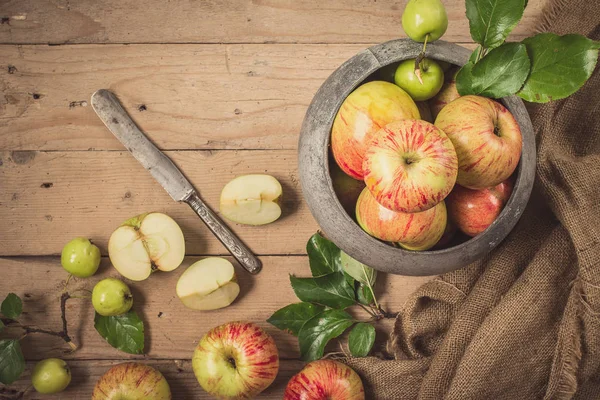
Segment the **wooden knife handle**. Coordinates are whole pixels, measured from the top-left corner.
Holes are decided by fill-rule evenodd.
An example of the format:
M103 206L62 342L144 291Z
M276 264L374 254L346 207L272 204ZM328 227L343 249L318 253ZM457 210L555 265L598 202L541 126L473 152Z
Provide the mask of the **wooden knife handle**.
M196 213L213 233L221 242L241 265L245 269L252 274L257 274L262 269L262 263L252 252L225 224L199 197L195 192L192 192L185 201Z

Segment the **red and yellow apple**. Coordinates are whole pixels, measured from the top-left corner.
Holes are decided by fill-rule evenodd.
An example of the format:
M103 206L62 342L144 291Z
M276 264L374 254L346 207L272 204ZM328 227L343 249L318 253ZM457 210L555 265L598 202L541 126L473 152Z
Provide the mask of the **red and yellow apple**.
M442 109L436 119L435 125L447 134L455 147L458 158L458 172L457 183L462 186L473 189L482 189L498 185L512 175L518 164L521 154L522 138L519 126L512 114L502 104L487 98L479 96L467 95L453 101Z
M332 128L331 145L335 161L345 173L356 179L363 179L362 165L367 143L371 135L390 122L405 119L419 119L420 115L417 107L411 97L403 90L391 83L382 81L372 81L362 85L352 92L343 102L335 118Z
M225 399L240 399L253 398L269 386L274 380L277 375L279 367L279 360L277 347L272 337L254 323L237 321L225 324L211 329L200 341L195 350L192 361L192 365L195 376L204 390L214 396Z
M444 199L454 186L457 175L457 156L451 141L443 132L432 124L421 120L403 120L388 124L371 138L364 159L363 167L365 183L377 201L383 206L391 210L409 213L424 211L433 207Z
M428 101L433 119L437 118L440 111L448 104L456 99L460 97L460 95L456 87L456 82L453 76L449 81L445 82L440 90L437 95L432 98Z
M342 400L365 400L365 391L361 380L357 373L348 366L342 363L331 360L318 360L312 362L307 365L297 374L292 377L285 390L284 396L284 400L327 400L331 399Z
M412 250L426 250L434 246L440 239L444 232L447 220L446 204L442 201L435 206L425 211L414 213L408 213L392 211L380 205L366 187L359 197L356 208L357 221L363 230L370 235L384 241L395 242L405 249Z
M473 237L485 231L497 218L509 199L513 188L512 178L507 180L491 188L476 190L470 189L457 185L450 194L447 199L447 203L449 218L457 225L458 229L467 235Z
M99 379L94 388L92 395L92 400L111 400L134 399L159 400L169 400L172 398L170 388L168 383L162 374L157 370L145 364L134 362L127 362L115 366L111 368Z
M329 164L332 183L333 188L340 203L345 210L351 217L355 217L356 202L360 194L365 187L365 185L363 181L352 178L343 172L335 162L330 162Z

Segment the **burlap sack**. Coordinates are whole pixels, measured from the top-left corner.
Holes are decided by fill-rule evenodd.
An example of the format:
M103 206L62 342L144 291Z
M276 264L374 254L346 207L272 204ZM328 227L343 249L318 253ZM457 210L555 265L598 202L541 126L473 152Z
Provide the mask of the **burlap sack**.
M421 287L409 300L396 320L394 332L388 344L390 359L370 358L344 360L362 376L369 399L458 399L462 400L475 399L600 399L600 72L596 70L595 74L582 90L568 99L545 105L529 107L537 138L538 160L536 183L528 208L516 228L503 243L484 260L461 270L441 276ZM539 29L563 34L574 32L600 40L600 3L596 0L560 0L551 2Z

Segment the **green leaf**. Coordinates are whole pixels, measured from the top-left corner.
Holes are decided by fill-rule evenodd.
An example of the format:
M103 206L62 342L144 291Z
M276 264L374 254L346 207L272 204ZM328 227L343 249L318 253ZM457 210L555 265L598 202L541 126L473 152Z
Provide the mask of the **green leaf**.
M309 240L306 248L309 258L310 269L313 277L317 277L341 270L340 255L340 249L332 242L326 239L318 233L315 233Z
M22 311L22 303L21 299L17 295L13 293L9 293L0 306L0 310L4 316L10 319L15 320L21 315Z
M276 311L267 321L268 322L278 328L297 336L301 328L305 323L305 322L324 311L324 307L310 303L302 302L300 303L291 304Z
M144 324L135 311L131 311L122 315L106 317L96 313L94 321L94 325L99 334L113 347L130 354L143 354L144 344Z
M530 63L526 48L523 44L515 43L506 43L501 46L492 50L482 59L470 69L470 75L468 79L470 82L470 87L466 87L461 81L461 88L464 94L470 94L479 95L492 98L500 98L515 94L520 90L528 76L530 69ZM457 77L457 80L462 78Z
M362 284L359 284L358 288L356 289L357 295L357 299L361 304L366 305L371 305L374 303L374 299L373 294L370 288L369 287Z
M473 85L472 70L475 64L473 62L469 61L460 69L456 76L456 86L457 90L461 96L463 96L471 93Z
M349 350L354 357L366 357L369 353L374 345L376 333L375 328L372 324L366 323L357 323L350 332L349 337Z
M466 14L469 21L470 31L473 40L486 48L491 49L500 46L522 18L525 7L525 0L466 0Z
M18 340L8 339L0 340L0 383L5 384L10 384L17 380L23 372L25 368L25 360Z
M357 281L361 283L366 285L373 286L375 282L377 274L376 270L375 270L364 264L363 264L349 256L349 255L342 251L340 257L342 266L345 272Z
M322 313L314 317L305 323L300 330L298 337L301 355L301 358L306 361L311 361L319 359L323 356L325 346L330 340L339 336L354 323L352 317L344 311L340 310L327 310Z
M292 275L290 277L291 284L294 291L298 298L302 301L316 303L333 308L343 309L351 305L355 304L355 298L354 289L347 282L345 276L342 272L335 272L328 275L315 278L298 278Z
M572 34L561 36L551 33L542 33L526 39L522 43L526 46L531 62L531 71L523 87L518 95L527 101L543 103L564 98L576 92L589 79L595 68L597 61L600 42L594 41L580 35Z

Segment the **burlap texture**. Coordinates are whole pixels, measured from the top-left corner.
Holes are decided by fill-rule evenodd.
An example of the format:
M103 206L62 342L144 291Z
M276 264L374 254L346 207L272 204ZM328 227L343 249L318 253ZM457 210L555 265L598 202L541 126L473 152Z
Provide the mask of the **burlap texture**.
M568 99L549 104L529 107L536 134L538 153L536 184L529 205L516 228L500 246L482 261L435 279L421 287L408 301L395 322L395 329L388 345L389 359L374 358L345 359L363 378L369 399L467 400L472 399L600 399L600 74L598 70L583 89ZM558 0L551 3L539 28L559 33L580 33L600 40L600 2L587 0Z

